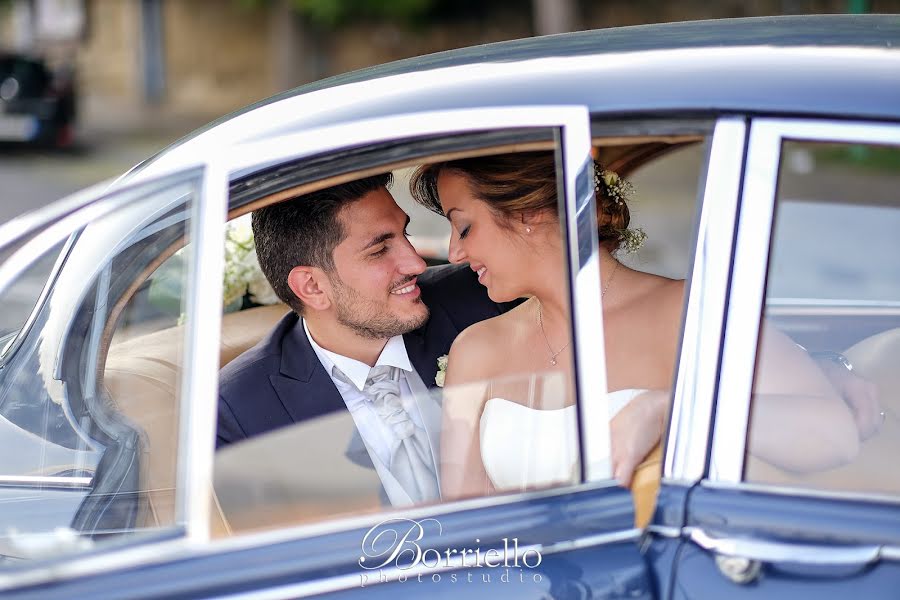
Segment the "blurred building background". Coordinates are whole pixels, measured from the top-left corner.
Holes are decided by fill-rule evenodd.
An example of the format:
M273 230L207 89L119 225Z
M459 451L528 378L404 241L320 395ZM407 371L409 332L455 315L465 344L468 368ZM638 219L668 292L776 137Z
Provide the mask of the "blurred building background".
M842 12L889 12L900 8L898 0L682 0L673 3L654 0L0 0L0 46L42 54L54 65L75 67L80 97L80 118L86 126L98 128L150 127L171 120L173 126L206 121L273 94L322 77L392 60L475 44L566 31L668 21L780 14Z
M63 152L41 148L0 147L0 222L37 208L81 188L119 174L195 128L250 103L307 82L367 66L443 50L503 40L577 30L685 20L789 14L865 12L899 12L900 0L681 0L675 3L655 0L0 0L0 51L7 49L42 57L52 67L73 75L77 92L77 119L73 146Z

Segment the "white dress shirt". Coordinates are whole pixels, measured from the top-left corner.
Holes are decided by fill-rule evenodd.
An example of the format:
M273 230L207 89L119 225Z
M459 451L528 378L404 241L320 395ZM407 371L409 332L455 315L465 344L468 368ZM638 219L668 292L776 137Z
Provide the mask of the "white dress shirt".
M362 362L333 352L321 347L313 338L304 319L303 324L306 335L320 362L331 378L347 407L363 440L371 452L374 452L384 465L389 465L392 453L401 442L376 413L372 401L362 393L371 368ZM378 358L375 366L386 365L399 368L400 375L399 380L402 404L415 425L427 430L414 398L407 377L419 377L411 365L402 335L398 335L389 339ZM352 382L352 385L335 378L334 371L335 366Z

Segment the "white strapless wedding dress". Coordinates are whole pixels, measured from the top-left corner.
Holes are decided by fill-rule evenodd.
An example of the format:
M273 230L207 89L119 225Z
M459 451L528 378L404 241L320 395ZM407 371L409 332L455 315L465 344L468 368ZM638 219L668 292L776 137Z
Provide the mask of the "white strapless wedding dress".
M496 489L502 491L518 490L578 481L579 455L576 432L577 423L575 406L548 410L535 409L495 396L486 402L480 421L480 447L482 460L486 473ZM626 389L606 394L610 421L630 400L648 390L639 389ZM609 455L587 457L591 464L609 464ZM605 422L597 426L606 426Z

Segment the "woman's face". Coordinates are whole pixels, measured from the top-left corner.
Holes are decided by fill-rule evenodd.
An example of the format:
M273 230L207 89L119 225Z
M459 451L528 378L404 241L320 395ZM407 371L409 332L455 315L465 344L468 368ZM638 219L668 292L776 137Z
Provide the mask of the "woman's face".
M465 176L451 171L442 171L438 176L437 187L443 211L451 225L451 236L448 253L450 262L456 264L468 262L470 266L478 275L479 282L487 288L489 297L496 302L511 301L524 295L523 280L528 268L528 253L523 251L522 241L515 233L497 223L496 218L486 203L474 196Z

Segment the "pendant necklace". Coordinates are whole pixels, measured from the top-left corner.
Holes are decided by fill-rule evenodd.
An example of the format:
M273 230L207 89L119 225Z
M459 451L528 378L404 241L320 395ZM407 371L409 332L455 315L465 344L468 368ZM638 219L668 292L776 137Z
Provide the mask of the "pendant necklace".
M557 366L557 358L569 345L569 341L558 350L554 351L550 343L543 324L542 315L542 307L540 302L538 300L538 317L540 329L546 344L548 351L550 355L549 362L551 366ZM604 297L613 279L620 264L618 261L615 261L615 265L611 274L605 285L601 291L601 299Z

